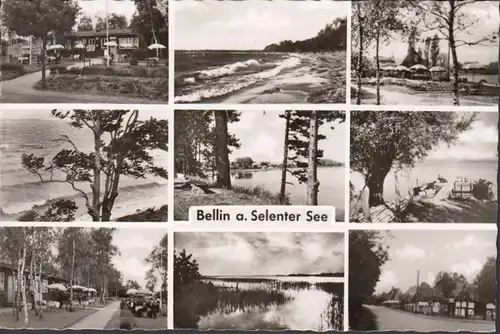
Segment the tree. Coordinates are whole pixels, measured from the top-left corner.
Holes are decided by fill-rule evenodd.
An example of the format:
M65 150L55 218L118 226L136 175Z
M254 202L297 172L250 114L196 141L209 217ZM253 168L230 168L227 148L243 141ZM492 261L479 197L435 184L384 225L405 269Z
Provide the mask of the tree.
M253 159L250 157L242 157L236 159L236 165L243 169L251 169L254 163Z
M352 113L350 138L351 152L351 169L362 174L369 191L369 207L384 205L383 188L385 178L391 169L399 170L404 167L412 168L416 162L424 158L438 143L453 144L457 139L459 134L468 129L475 120L475 114L465 116L456 113L428 111L424 112L390 111L383 112L373 111Z
M118 14L114 13L111 13L108 18L108 30L124 29L128 27L128 23L127 18L123 15ZM98 31L102 31L106 30L106 21L104 16L104 18L100 17L97 17L96 25L95 30Z
M79 21L77 28L78 31L93 31L94 29L92 18L89 16L82 16Z
M135 32L140 35L143 41L147 44L159 43L167 47L168 47L168 4L166 0L134 0L136 7L136 11L132 18L130 25Z
M174 252L174 266L173 270L174 274L174 286L178 292L177 287L186 286L193 284L196 280L200 278L199 266L196 260L194 259L192 254L188 254L184 248L180 253Z
M353 0L354 4L352 6L353 10L352 19L352 30L353 34L352 39L352 54L356 55L352 62L355 66L355 69L357 81L356 104L360 105L361 103L362 76L364 68L363 63L363 57L366 49L369 45L371 41L371 32L369 29L365 29L365 22L367 21L368 17L367 9L365 1L361 0Z
M282 170L280 190L280 203L285 205L286 191L286 187L287 183L286 179L288 170L288 157L289 139L290 127L291 115L292 111L288 110L282 115L278 116L285 119L285 130L283 150Z
M459 62L457 54L457 48L466 45L470 46L479 45L493 45L497 40L498 31L487 32L481 37L471 40L462 39L457 35L463 32L467 34L469 29L479 22L479 19L475 17L467 11L468 5L478 2L477 0L461 0L435 1L408 1L408 4L413 7L417 18L424 24L427 29L433 30L437 30L441 38L448 41L453 65L453 102L455 106L460 106L459 95Z
M75 24L77 16L80 12L80 8L76 0L61 1L59 0L37 0L29 1L5 0L3 3L2 20L3 24L10 30L21 36L33 36L42 40L42 45L40 57L42 68L42 88L46 88L46 49L50 34L61 35L70 31Z
M481 270L476 276L474 284L477 285L477 293L479 298L481 302L486 303L495 303L496 289L496 258L493 256L488 257Z
M361 321L358 317L361 313L363 303L374 293L376 285L379 280L381 273L381 267L385 264L388 259L388 248L383 241L383 237L379 231L369 230L351 230L349 233L349 320L350 328L354 330L358 329Z
M127 280L125 287L128 291L129 289L133 289L137 290L140 289L140 286L138 282L134 280Z
M88 153L81 151L68 135L62 135L57 141L69 144L71 148L63 149L54 156L49 164L45 165L45 158L26 153L22 155L22 164L25 169L39 178L41 182L54 183L67 183L77 192L84 197L88 214L92 217L92 221L110 221L115 201L119 194L120 177L124 175L136 178L144 178L148 173L167 179L167 171L163 168L155 165L150 150L156 149L167 150L168 134L168 124L166 120L158 120L154 118L144 121L138 120L139 111L119 110L81 110L63 111L53 110L51 115L62 120L69 120L72 127L90 130L94 145L94 152ZM89 183L91 191L90 195L80 187L79 183ZM65 179L54 179L54 172L65 174ZM105 180L101 186L101 178Z
M438 60L439 62L440 49L439 42L439 38L437 34L435 34L432 39L431 44L430 55L431 61L431 65L433 66L437 66L439 65Z
M336 122L341 123L345 121L345 112L341 111L312 111L296 110L291 112L291 120L289 124L289 136L288 143L289 161L293 162L298 168L290 173L297 178L299 183L307 183L308 187L307 200L308 205L317 205L318 201L319 183L317 176L317 169L319 161L323 158L323 151L318 148L318 141L326 139L326 136L320 133L321 126L330 123L332 130Z
M109 278L109 274L113 269L111 262L113 256L119 254L119 250L113 243L113 236L116 231L116 228L101 228L97 229L91 229L90 236L93 247L93 257L95 258L97 275L99 284L101 288L100 300L104 304L108 296Z
M150 269L146 272L146 286L152 293L157 284L157 275L160 279L160 308L162 308L163 298L163 293L167 288L167 277L168 271L167 267L168 263L168 255L167 251L168 247L168 234L165 234L158 245L155 246L146 259L146 262L150 265Z
M216 151L215 157L217 169L217 178L216 182L217 186L223 188L228 189L232 188L231 182L230 169L229 155L228 144L228 115L226 110L214 110L215 123Z
M424 59L425 59L426 67L429 68L432 66L432 63L430 59L431 38L429 37L428 36L425 40Z

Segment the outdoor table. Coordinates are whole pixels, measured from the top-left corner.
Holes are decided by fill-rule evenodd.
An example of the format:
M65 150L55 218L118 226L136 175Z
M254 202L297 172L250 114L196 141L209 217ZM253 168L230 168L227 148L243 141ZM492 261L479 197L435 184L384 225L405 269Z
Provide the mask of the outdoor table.
M150 58L146 58L146 63L147 67L153 67L157 65L159 61L160 60L156 57L152 57Z

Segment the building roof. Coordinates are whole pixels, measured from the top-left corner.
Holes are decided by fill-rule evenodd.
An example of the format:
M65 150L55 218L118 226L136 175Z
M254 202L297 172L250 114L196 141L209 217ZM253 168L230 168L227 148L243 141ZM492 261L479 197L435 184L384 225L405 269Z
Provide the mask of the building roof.
M65 36L72 37L105 37L106 35L106 31L104 30L102 31L79 31L71 32ZM128 36L132 35L137 36L139 35L131 29L130 28L126 28L124 29L112 29L108 30L108 34L112 36Z

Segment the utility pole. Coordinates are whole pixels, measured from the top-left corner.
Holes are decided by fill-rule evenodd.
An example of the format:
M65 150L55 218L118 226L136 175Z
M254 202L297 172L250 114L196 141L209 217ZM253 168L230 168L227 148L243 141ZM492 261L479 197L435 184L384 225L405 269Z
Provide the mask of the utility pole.
M106 20L106 41L107 55L106 60L107 58L107 64L108 68L110 64L110 58L109 39L109 30L108 19L109 13L108 15L109 10L108 5L108 0L105 0L105 4Z
M420 271L418 269L417 271L417 281L416 292L415 297L416 295L415 302L415 313L418 313L419 293L419 275Z

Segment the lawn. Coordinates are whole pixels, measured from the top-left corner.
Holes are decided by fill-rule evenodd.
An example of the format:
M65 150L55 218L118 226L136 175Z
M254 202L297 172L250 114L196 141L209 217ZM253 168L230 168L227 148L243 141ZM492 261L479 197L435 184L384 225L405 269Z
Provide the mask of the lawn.
M104 329L163 329L167 329L167 316L160 316L156 318L144 318L134 317L129 310L118 310L111 319L108 323Z
M86 309L72 312L66 311L43 312L43 318L39 319L33 311L29 311L28 316L29 320L28 325L29 328L44 329L50 328L51 329L64 329L74 324L89 315L97 312L97 309ZM0 328L12 328L14 329L25 328L24 321L24 314L21 312L19 321L17 321L12 312L4 312L0 314Z
M2 63L0 66L0 81L4 81L11 80L23 75L39 71L41 70L41 67L35 64L33 65L26 65L11 63Z
M190 189L174 189L174 220L188 221L189 217L189 208L192 206L206 206L229 205L239 206L242 205L281 205L279 202L279 196L259 187L250 188L240 187L233 187L233 190L217 189L210 189L216 193L210 194L201 194L192 192Z
M158 209L153 208L125 216L118 218L117 221L124 222L164 222L168 220L168 205L164 205Z

